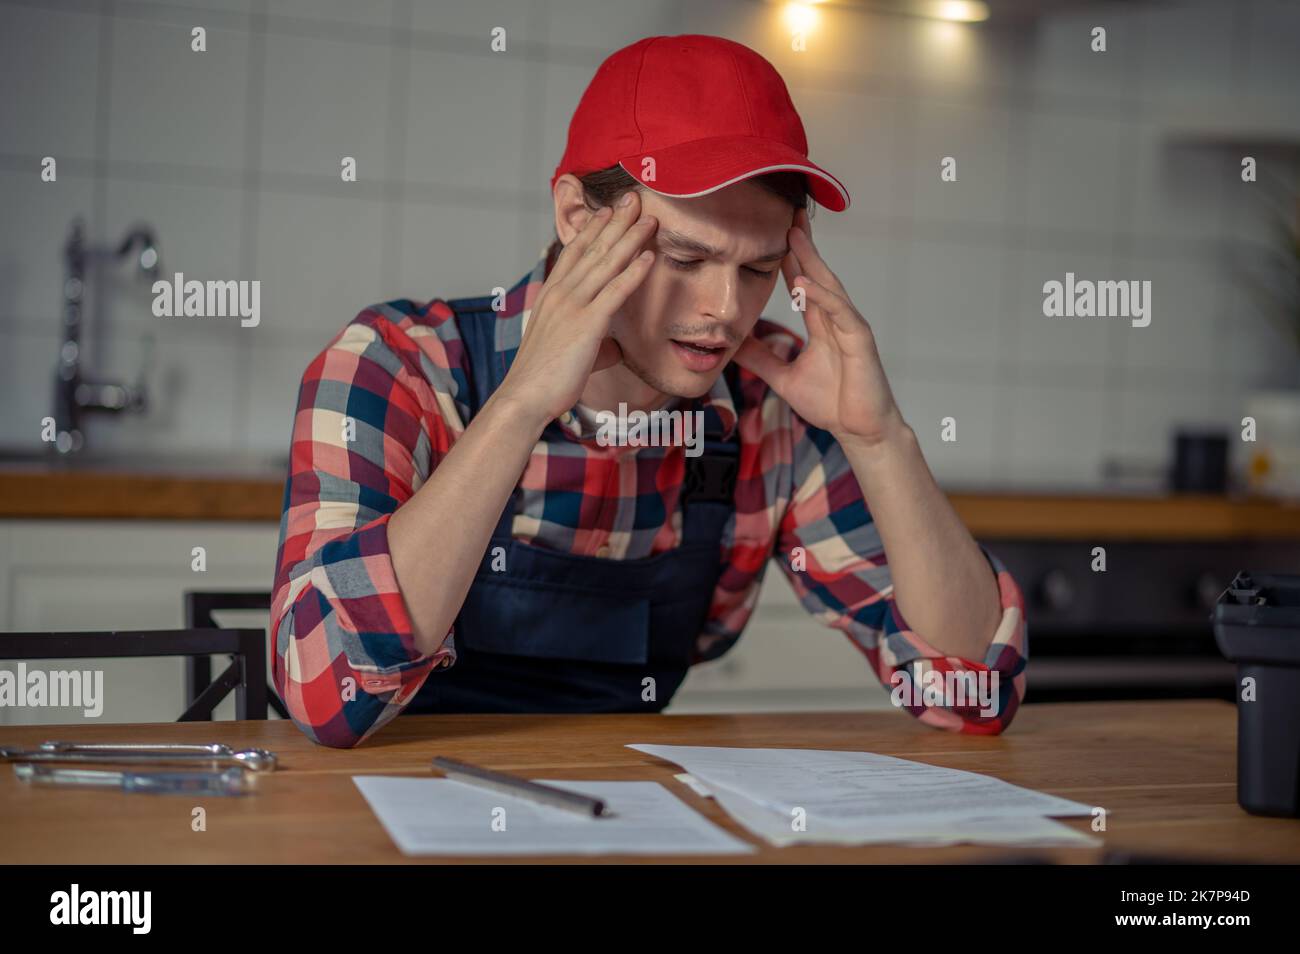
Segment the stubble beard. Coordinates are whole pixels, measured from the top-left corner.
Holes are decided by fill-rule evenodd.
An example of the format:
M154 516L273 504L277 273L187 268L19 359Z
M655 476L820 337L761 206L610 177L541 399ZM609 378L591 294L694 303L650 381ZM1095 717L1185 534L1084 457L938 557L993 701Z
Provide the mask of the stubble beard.
M692 399L700 397L709 391L712 381L696 390L684 391L650 370L639 365L629 353L628 349L623 348L623 364L639 379L657 392L671 398Z

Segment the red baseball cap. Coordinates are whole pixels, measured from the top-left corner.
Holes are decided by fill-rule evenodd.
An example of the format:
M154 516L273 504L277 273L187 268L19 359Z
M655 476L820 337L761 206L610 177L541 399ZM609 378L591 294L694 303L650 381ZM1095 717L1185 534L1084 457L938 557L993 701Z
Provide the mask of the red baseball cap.
M683 198L701 196L751 177L779 171L804 172L814 201L833 212L849 206L849 193L838 179L809 160L806 135L782 77L766 59L744 45L719 37L698 35L648 37L612 54L602 63L582 97L570 123L566 150L550 183L569 172L579 176L617 164L647 188L661 195Z

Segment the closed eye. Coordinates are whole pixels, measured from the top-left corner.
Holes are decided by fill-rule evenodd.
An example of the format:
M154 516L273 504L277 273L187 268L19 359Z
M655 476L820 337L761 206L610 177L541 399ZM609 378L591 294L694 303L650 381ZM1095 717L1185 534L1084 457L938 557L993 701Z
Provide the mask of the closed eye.
M664 256L673 268L685 271L689 271L694 269L700 265L702 260L680 260L670 256ZM745 266L742 270L760 278L766 278L771 276L775 273L777 269L772 269L766 270Z

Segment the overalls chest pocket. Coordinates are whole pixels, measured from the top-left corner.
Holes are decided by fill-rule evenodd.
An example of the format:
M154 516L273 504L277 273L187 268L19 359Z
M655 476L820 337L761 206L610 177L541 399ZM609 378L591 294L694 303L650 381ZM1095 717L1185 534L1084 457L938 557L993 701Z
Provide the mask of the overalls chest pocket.
M472 651L546 659L625 664L644 664L649 656L651 605L649 598L629 598L611 592L552 580L544 581L498 576L480 573L468 593L458 621L457 642Z

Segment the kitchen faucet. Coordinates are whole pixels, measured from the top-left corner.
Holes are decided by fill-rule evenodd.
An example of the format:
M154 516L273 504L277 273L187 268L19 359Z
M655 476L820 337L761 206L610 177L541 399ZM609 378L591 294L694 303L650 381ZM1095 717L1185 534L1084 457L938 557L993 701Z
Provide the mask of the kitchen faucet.
M82 420L86 412L138 412L146 409L145 367L134 385L96 378L84 368L82 358L82 332L87 270L97 260L115 263L133 256L141 276L151 281L157 277L160 267L157 242L151 227L140 225L132 228L117 246L92 246L86 242L83 222L77 219L64 249L65 279L63 295L62 341L59 354L54 393L56 436L54 447L59 454L73 454L84 447Z

